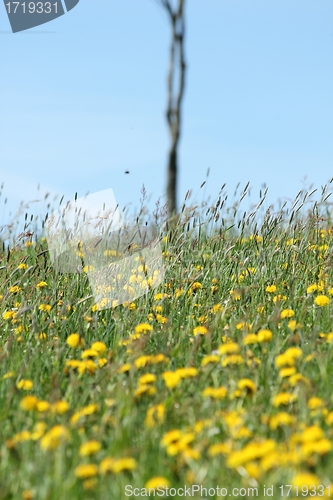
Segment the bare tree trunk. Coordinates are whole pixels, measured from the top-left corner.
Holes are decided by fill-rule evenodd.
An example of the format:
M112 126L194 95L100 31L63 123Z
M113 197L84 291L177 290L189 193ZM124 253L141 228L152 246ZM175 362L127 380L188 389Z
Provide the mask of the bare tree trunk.
M171 145L169 151L167 174L167 194L168 214L169 218L175 215L177 211L177 186L178 164L178 149L180 136L181 122L181 111L185 85L185 77L186 67L184 53L185 19L184 8L185 0L177 0L178 6L174 10L171 4L171 0L158 0L166 10L170 20L172 32L170 52L170 58L167 84L168 92L167 107L166 116L171 138Z

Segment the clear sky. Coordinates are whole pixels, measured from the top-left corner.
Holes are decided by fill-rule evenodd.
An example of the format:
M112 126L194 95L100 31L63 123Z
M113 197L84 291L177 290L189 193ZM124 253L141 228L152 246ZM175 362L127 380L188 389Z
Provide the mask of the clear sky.
M169 138L165 120L166 88L170 33L167 18L154 0L80 0L79 4L69 13L49 23L25 32L12 34L4 6L0 5L0 181L5 183L3 197L9 199L6 212L0 199L0 222L8 221L9 209L15 209L21 200L40 199L45 192L64 194L69 199L112 187L118 204L138 206L143 183L151 199L151 207L165 191L167 153ZM249 180L252 187L250 203L258 202L260 186L265 182L269 188L268 203L274 203L279 199L293 198L302 187L311 184L320 189L333 175L333 0L187 0L186 56L188 69L183 111L183 125L180 151L179 203L189 188L198 193L197 201L210 196L214 201L222 184L227 183L226 189L231 198L238 181L243 187ZM210 173L206 187L199 190L209 167Z

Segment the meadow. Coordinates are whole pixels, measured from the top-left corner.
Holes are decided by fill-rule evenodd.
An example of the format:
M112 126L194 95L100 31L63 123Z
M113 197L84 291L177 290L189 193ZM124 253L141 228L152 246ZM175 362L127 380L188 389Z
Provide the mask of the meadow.
M161 285L135 301L102 310L93 302L86 274L56 274L49 259L46 239L28 230L9 243L4 240L0 253L0 499L89 500L162 497L221 498L298 498L327 499L333 496L333 363L332 356L333 334L332 318L333 290L333 228L330 205L324 187L321 200L304 209L310 193L300 192L291 207L267 211L260 222L256 219L264 196L251 214L242 214L239 203L227 210L223 193L213 206L197 207L188 203L182 207L177 224L165 228L162 237L165 278ZM155 224L162 222L163 214L155 213ZM133 280L139 280L140 268L133 270Z

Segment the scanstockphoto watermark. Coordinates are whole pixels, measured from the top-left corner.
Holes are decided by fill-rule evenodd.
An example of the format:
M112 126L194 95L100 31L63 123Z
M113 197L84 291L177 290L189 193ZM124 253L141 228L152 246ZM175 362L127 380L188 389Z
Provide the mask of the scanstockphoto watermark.
M194 485L175 488L167 486L159 486L155 488L136 488L129 485L125 485L125 496L132 497L173 497L177 498L188 497L195 497L199 495L201 499L212 497L233 498L272 497L277 493L284 498L321 497L331 497L331 485L304 485L287 484L279 486L273 485L263 485L260 489L260 493L258 487L239 487L229 488L217 486L208 488L201 485Z
M49 22L63 15L76 7L80 0L55 0L47 1L43 0L29 1L21 1L3 0L3 1L13 33L24 31Z
M112 189L107 189L69 202L62 208L52 213L45 223L47 242L51 261L55 270L61 273L86 273L89 281L98 310L112 308L122 304L130 302L144 295L161 284L164 278L164 268L158 228L132 224L126 221L117 204Z
M233 488L229 490L228 488L217 486L208 488L201 485L197 485L185 486L176 488L167 486L159 486L155 488L135 488L130 485L125 485L125 496L130 497L167 497L181 498L184 497L194 497L198 495L202 498L214 498L219 497L223 498L228 497L246 497L246 498L259 496L259 489L255 487ZM263 496L271 496L265 489Z

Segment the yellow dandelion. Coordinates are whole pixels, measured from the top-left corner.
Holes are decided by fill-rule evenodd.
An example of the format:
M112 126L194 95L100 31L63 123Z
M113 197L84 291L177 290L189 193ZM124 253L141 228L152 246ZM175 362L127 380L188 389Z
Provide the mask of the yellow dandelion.
M144 375L143 375L139 378L138 385L144 385L148 384L153 383L156 381L156 375L152 374L153 373L148 373Z
M230 354L237 354L240 350L240 348L238 344L234 342L231 342L220 346L218 349L221 355Z
M43 281L39 281L41 282L37 283L36 288L39 289L44 288L48 286L47 282Z
M56 425L49 430L42 438L40 442L41 448L45 450L51 450L55 449L59 446L61 442L67 440L69 437L69 432L64 426L60 425Z
M248 393L253 394L256 392L256 386L254 382L250 379L246 378L242 379L240 379L237 384L238 389L242 390L246 390Z
M32 389L33 387L33 382L30 380L22 379L17 383L17 387L18 389L22 389L28 391Z
M170 371L167 371L162 374L162 377L164 381L167 388L172 388L176 387L179 383L181 379L179 373Z
M6 311L3 313L3 317L5 320L9 320L15 318L16 314L16 312L14 311Z
M137 463L135 459L131 458L120 458L122 459L115 460L112 470L114 474L117 474L123 471L131 471L136 469L137 467Z
M81 479L90 478L96 476L98 473L98 467L94 464L83 464L78 466L77 466L74 471L76 477L77 477Z
M41 304L38 309L44 312L49 312L51 309L51 305L47 304Z
M20 404L20 408L26 411L30 411L35 409L37 405L38 401L37 397L36 397L32 395L28 395L30 396L26 396L21 400Z
M83 457L86 456L92 455L98 453L98 450L99 452L101 448L101 444L99 441L95 440L91 440L82 444L81 445L79 449L79 455Z
M153 331L153 327L150 325L146 323L141 323L135 327L135 333L145 333Z
M66 340L66 342L70 347L75 348L80 347L84 347L84 340L79 334L75 333L74 333L70 335L69 336Z
M322 307L327 306L330 302L330 300L327 296L323 295L318 295L315 299L314 301L317 306Z
M291 309L285 309L281 311L280 316L281 319L288 318L290 318L294 316L295 314L293 310Z
M226 397L228 391L226 387L221 386L221 387L216 388L210 387L206 387L202 393L202 396L205 397L210 397L214 399L222 399Z
M151 489L155 490L159 488L160 489L167 488L165 487L170 487L170 483L165 477L159 476L157 476L150 479L146 482L145 487L147 490Z
M321 482L317 476L311 473L307 472L299 472L293 477L292 482L292 486L301 488L304 487L319 486Z
M63 414L69 411L69 405L67 401L60 400L53 403L51 407L52 411L58 414Z
M262 343L263 342L268 342L272 340L272 332L268 329L261 329L257 334L258 342Z
M196 335L206 335L208 333L208 329L205 326L201 325L196 327L193 329L193 334Z
M273 406L277 407L281 405L288 405L296 401L297 400L297 396L296 394L286 393L278 393L273 399Z

